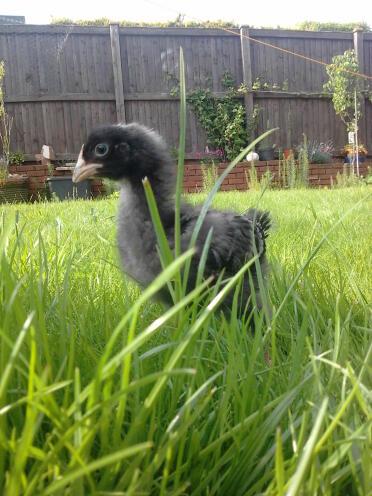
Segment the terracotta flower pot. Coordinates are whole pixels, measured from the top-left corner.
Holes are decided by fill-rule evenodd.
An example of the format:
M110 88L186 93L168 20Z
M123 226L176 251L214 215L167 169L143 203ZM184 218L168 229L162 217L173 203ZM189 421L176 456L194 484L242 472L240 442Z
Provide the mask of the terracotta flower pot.
M283 152L283 157L286 159L290 159L288 158L292 155L294 158L294 150L292 149L284 149Z

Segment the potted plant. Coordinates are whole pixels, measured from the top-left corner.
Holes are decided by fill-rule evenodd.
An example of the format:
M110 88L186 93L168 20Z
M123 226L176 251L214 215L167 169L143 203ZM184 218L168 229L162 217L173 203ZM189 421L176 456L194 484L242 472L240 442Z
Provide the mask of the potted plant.
M259 145L258 148L259 159L262 161L269 161L274 160L274 150L276 146L275 144L270 144L270 138L268 137L262 140ZM266 126L266 130L270 129L270 123L268 118Z
M356 145L350 144L346 145L345 145L341 151L341 154L344 158L345 163L351 163L352 161L352 157L355 150L356 153ZM366 157L367 157L368 152L364 145L360 144L359 146L358 144L358 156L359 162L364 162Z
M5 109L2 88L2 81L4 74L4 63L0 61L0 203L23 201L28 201L28 177L24 175L14 174L9 174L9 164L11 155L10 148L10 138L13 120L11 116L9 116Z
M296 152L297 150L298 155L302 152L306 152L309 163L318 164L327 164L333 162L333 155L334 149L332 141L330 140L323 142L319 142L315 140L311 141L308 141L304 139L304 143L297 147Z

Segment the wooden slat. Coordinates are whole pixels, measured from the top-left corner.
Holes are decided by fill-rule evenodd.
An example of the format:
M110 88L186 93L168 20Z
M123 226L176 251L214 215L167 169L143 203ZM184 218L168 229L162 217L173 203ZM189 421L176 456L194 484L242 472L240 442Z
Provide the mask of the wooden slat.
M353 32L354 38L354 49L356 57L358 62L359 72L363 74L365 70L364 57L364 46L363 48L364 35L363 30L358 29ZM366 143L368 121L366 119L366 109L365 100L363 97L361 104L361 118L358 124L358 134L359 142ZM359 86L362 91L365 89L365 80L361 77L358 82Z
M243 74L243 82L248 88L252 88L252 76L251 57L251 53L249 37L249 29L246 27L240 29L241 45L242 68ZM246 114L247 120L249 120L253 114L254 105L253 100L253 93L244 93L244 103ZM249 136L249 140L253 137Z
M114 83L116 106L117 121L124 123L126 122L125 112L124 95L123 80L122 75L121 56L120 51L119 28L119 24L110 24L110 34L112 57L114 79Z

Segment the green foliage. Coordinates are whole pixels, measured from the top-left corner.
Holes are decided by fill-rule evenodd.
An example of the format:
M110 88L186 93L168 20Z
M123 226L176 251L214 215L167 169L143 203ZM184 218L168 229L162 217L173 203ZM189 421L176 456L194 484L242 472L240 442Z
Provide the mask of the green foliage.
M371 31L370 27L367 23L363 22L337 23L333 22L304 21L297 24L295 28L296 29L308 31L341 31L348 32L353 31L356 29L361 29L364 31Z
M361 186L364 184L369 184L364 181L362 177L358 177L357 175L353 173L351 165L345 163L343 167L343 172L341 173L338 172L336 176L336 183L332 182L331 186L334 188L348 188L357 186Z
M170 147L169 150L170 155L175 159L178 159L179 153L179 149L175 146L174 145Z
M297 151L299 158L306 155L307 159L309 163L324 164L333 162L333 153L334 149L333 144L331 140L321 143L315 140L308 141L306 136L304 133L304 142L297 147Z
M305 134L303 134L303 144L300 151L298 155L298 165L299 173L298 178L297 185L301 187L308 187L309 161L309 156L307 138Z
M103 184L105 192L105 195L109 196L112 195L118 196L118 193L119 189L117 184L115 181L105 178L103 180Z
M91 20L85 19L74 20L68 17L52 18L51 24L64 25L93 26L107 26L112 22L116 22L123 27L190 27L211 28L215 29L222 28L240 28L239 24L232 21L227 21L219 19L211 21L207 20L203 21L186 20L186 16L182 14L178 14L174 20L159 22L146 22L123 20L110 20L109 18L103 17ZM313 21L305 21L298 24L294 27L289 27L277 26L273 27L267 26L262 26L263 29L274 29L278 30L285 29L296 29L310 31L352 31L358 28L363 29L363 31L371 31L370 26L366 22L348 23L324 23Z
M235 23L231 21L220 20L199 22L197 21L189 21L185 20L185 15L180 14L173 20L162 22L141 22L125 20L114 21L104 17L91 20L83 19L75 20L66 17L58 18L53 17L51 22L52 24L63 25L94 26L107 26L112 22L117 22L122 27L189 27L212 28L238 28L239 26Z
M372 185L372 169L369 165L367 168L367 174L364 179L364 184L367 185Z
M299 154L297 162L292 152L288 158L284 158L279 161L278 182L278 187L287 189L306 188L308 187L308 181L309 161L306 146L306 142Z
M203 182L203 192L205 193L209 193L212 189L216 183L219 176L218 173L218 169L214 162L213 162L209 164L202 164L201 167Z
M371 198L366 187L338 190L267 191L261 200L261 193L222 192L213 199L214 208L243 212L256 205L271 212L275 226L267 242L271 269L267 286L274 316L266 323L256 314L254 334L245 321L219 314L214 295L200 288L175 309L162 310L131 281L123 277L116 251L116 200L77 201L6 206L0 224L0 489L1 495L180 494L287 494L292 484L300 487L294 494L368 494L371 486L371 357L372 334L371 297L372 249ZM188 201L199 205L207 195L189 195ZM171 282L174 276L169 270L160 283ZM129 374L124 373L130 357ZM202 304L201 294L208 300Z
M21 165L24 163L25 157L24 153L19 151L15 152L10 152L9 155L9 160L10 164L15 165Z
M272 188L274 185L274 175L270 172L269 167L262 176L259 180L257 172L253 160L248 170L249 171L245 170L245 177L247 186L249 190L254 191L260 191L262 192Z
M252 84L252 89L255 91L288 91L288 81L287 79L283 81L282 85L276 82L271 82L265 81L263 77L261 76L257 76L255 80Z
M258 179L258 177L257 170L255 166L254 161L251 161L251 164L248 170L249 171L245 170L245 177L248 188L252 190L256 191L260 190L260 183Z
M359 78L357 74L359 71L358 62L355 55L354 50L347 50L341 55L333 56L332 63L328 65L326 69L329 78L328 82L324 85L324 89L332 93L332 99L335 111L343 121L348 131L354 131L355 103L355 91L357 96L357 108L358 120L361 116L360 108L363 97L359 84Z
M235 83L233 78L229 73L225 73L222 81L227 93L223 98L218 98L213 95L210 88L200 88L195 90L190 93L187 100L206 133L208 145L212 146L213 148L223 150L225 156L228 160L232 160L247 144L257 126L259 111L259 107L255 106L253 114L247 119L244 107L238 97L240 92L234 88Z

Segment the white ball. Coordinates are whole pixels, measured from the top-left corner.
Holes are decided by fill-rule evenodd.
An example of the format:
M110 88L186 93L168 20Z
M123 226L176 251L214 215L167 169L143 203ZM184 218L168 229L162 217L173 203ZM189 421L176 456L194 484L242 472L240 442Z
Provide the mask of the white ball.
M246 158L248 162L255 161L259 160L259 155L255 152L251 152L247 154Z

